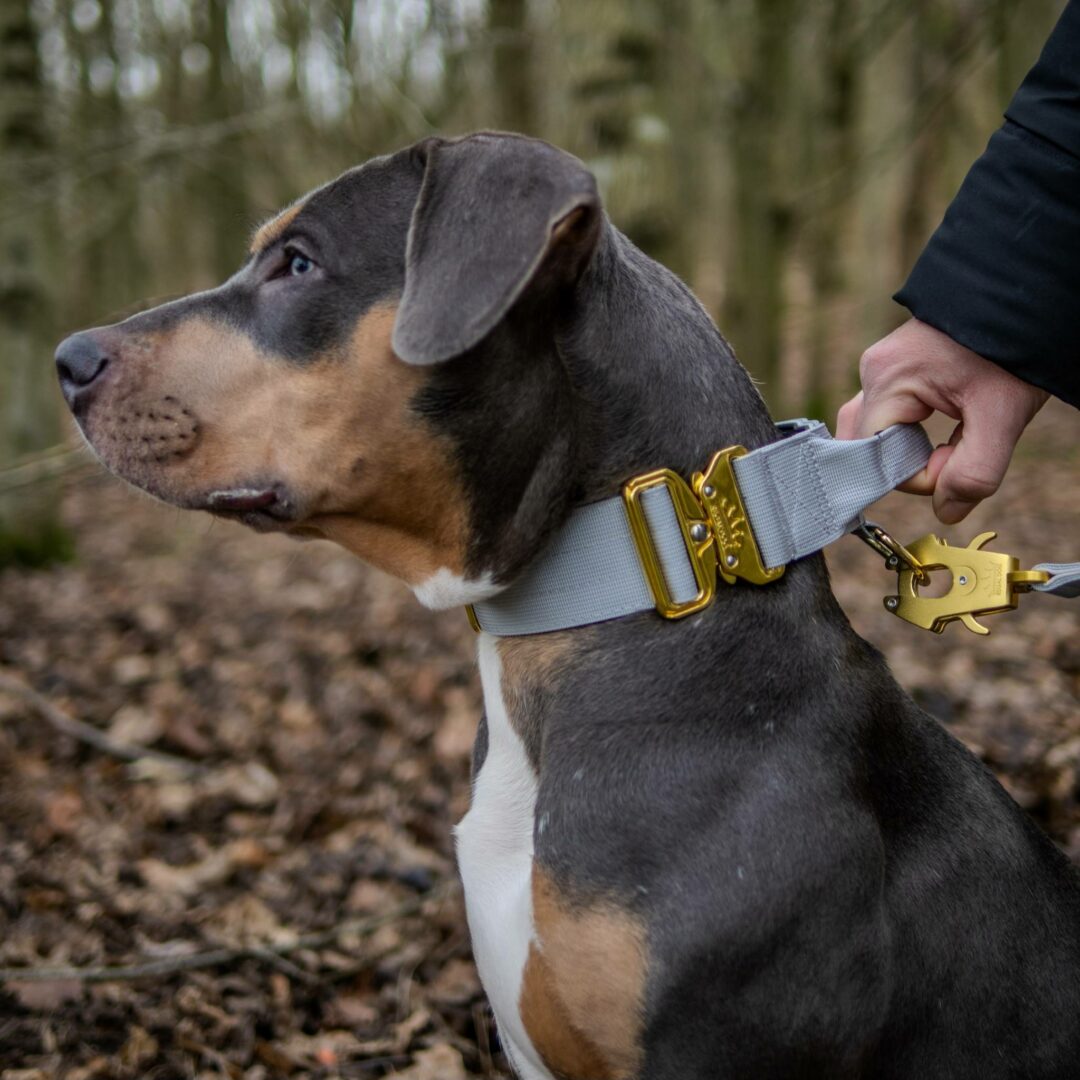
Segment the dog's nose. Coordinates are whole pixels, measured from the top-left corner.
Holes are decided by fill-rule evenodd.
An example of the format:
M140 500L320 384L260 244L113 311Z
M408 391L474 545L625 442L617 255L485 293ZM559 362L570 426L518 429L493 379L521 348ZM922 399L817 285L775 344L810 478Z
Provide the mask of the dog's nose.
M70 336L59 345L55 354L58 375L63 395L68 404L73 407L77 396L94 382L108 366L110 357L92 332L83 331Z

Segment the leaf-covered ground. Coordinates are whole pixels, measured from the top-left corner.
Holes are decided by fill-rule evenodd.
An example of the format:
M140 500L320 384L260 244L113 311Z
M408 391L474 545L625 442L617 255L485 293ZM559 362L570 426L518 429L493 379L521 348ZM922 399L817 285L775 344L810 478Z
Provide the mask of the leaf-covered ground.
M0 989L0 1075L6 1080L172 1077L402 1077L424 1080L506 1075L471 961L452 855L451 827L467 805L469 748L480 704L469 631L461 613L424 613L405 590L331 547L269 538L157 506L103 477L71 486L63 510L78 539L78 562L40 572L8 570L0 580L0 790L0 967L123 967L123 978L8 980ZM1080 604L1029 596L1016 613L988 619L994 635L983 640L954 625L941 638L910 628L883 610L880 597L894 585L877 557L850 538L829 551L836 591L858 629L886 652L901 683L990 764L1013 794L1075 859L1080 859ZM1055 405L1034 424L1001 494L948 537L961 544L986 527L1000 529L997 545L1031 561L1080 559L1080 424L1074 411ZM120 744L146 746L183 760L128 760L57 730L11 679ZM907 540L935 527L924 501L894 494L873 515Z

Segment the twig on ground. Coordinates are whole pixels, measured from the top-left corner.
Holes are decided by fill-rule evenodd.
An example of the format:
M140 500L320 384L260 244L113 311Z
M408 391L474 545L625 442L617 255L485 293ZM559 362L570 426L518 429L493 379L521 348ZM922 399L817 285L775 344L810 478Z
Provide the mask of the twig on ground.
M99 729L75 718L18 678L0 671L0 691L12 694L29 705L56 730L111 756L129 761L149 759L164 763L189 775L205 771L203 766L190 760L140 745L115 740Z
M306 985L314 985L320 981L319 977L308 970L299 966L281 955L265 948L252 948L250 952L252 957L259 960L280 971L291 979Z
M369 917L346 920L326 930L303 935L291 942L221 948L127 965L84 967L49 966L18 968L0 968L0 982L16 981L21 982L75 981L86 983L125 982L220 966L247 959L273 963L294 952L332 946L345 936L369 936L383 926L419 912L425 903L445 898L453 886L445 884L410 898L386 913Z

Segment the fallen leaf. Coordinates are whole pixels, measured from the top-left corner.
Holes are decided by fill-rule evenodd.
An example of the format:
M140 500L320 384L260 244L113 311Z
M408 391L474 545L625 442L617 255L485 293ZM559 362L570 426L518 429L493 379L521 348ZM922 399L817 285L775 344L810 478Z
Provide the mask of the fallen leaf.
M460 1051L446 1044L440 1044L419 1052L414 1057L414 1062L409 1068L392 1074L400 1080L468 1080Z
M481 989L474 963L461 959L451 959L441 969L429 985L427 991L430 998L439 1004L458 1005L467 1003L479 994Z
M45 1012L53 1011L66 1002L81 999L84 985L78 980L70 979L57 979L44 981L10 980L4 984L23 1006L34 1011Z

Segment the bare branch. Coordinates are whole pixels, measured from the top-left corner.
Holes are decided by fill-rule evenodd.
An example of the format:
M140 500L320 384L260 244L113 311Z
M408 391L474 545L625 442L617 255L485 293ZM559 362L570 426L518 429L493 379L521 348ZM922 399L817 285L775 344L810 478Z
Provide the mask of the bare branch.
M455 886L444 884L408 899L386 913L369 917L346 920L328 929L300 936L291 942L213 949L185 955L149 960L128 965L85 967L48 966L19 968L0 968L0 982L78 981L83 983L126 982L221 966L248 959L279 965L283 957L298 951L324 948L335 945L345 936L368 937L383 926L418 913L427 902L445 899ZM288 968L292 974L304 970L290 964ZM309 980L311 973L303 972Z
M202 766L191 760L136 744L115 740L99 729L72 716L21 680L0 670L0 690L13 695L32 707L37 713L59 732L111 756L129 761L148 759L164 763L189 775L204 771Z

